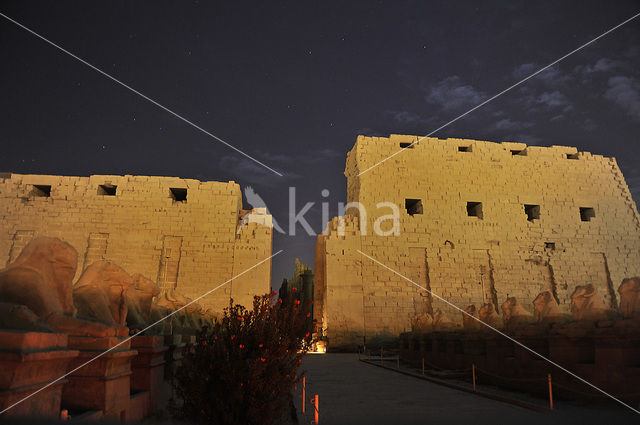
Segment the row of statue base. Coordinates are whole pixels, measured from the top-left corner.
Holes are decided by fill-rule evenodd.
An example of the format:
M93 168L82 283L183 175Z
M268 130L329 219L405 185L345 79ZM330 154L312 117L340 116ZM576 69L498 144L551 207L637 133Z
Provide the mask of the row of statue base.
M202 326L213 323L213 315L174 290L161 291L154 282L139 274L129 275L124 269L108 261L98 261L86 267L77 282L73 283L77 265L77 252L71 245L57 238L39 237L28 243L13 263L0 271L0 411L7 409L5 415L55 418L66 412L76 417L93 418L103 417L123 421L138 421L167 403L165 398L170 390L166 382L179 362L186 343L192 343Z
M628 322L621 326L598 326L591 328L583 328L583 332L574 332L575 328L570 323L554 325L556 332L546 333L529 332L531 328L523 327L509 333L510 339L494 332L482 332L465 330L403 333L400 339L400 357L402 361L418 368L437 369L440 376L446 376L447 371L455 371L454 376L463 375L470 379L473 367L478 382L518 390L548 397L548 374L553 376L554 396L572 399L603 400L608 398L605 394L584 383L582 379L621 400L635 404L640 400L640 327L635 326L633 319L621 319L619 323ZM558 366L572 372L567 373Z
M0 331L0 411L8 409L3 415L51 418L59 418L62 411L78 419L98 419L103 418L118 421L138 421L162 409L166 404L171 391L169 383L175 369L179 365L186 346L195 342L195 337L171 335L163 336L106 337L70 336L65 334L36 332Z

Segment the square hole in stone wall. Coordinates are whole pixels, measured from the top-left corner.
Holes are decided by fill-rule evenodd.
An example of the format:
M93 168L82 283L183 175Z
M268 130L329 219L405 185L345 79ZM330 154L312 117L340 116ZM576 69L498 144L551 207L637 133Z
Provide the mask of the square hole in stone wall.
M51 193L51 185L33 185L32 194L33 196L38 197L50 197Z
M458 151L461 152L472 152L472 147L470 146L458 146Z
M575 160L579 159L578 153L574 153L576 154L566 154L567 159L571 159Z
M473 217L477 217L480 219L484 218L483 217L482 204L481 202L467 202L467 212L468 216Z
M420 199L405 199L405 206L406 210L409 215L419 214L423 214L423 207L422 203Z
M114 196L116 195L117 187L116 185L108 184L98 185L98 195L107 196Z
M514 156L527 156L527 154L526 149L514 149L510 151L513 157Z
M400 148L406 149L404 148L413 149L415 147L415 143L400 143Z
M590 207L581 207L579 208L580 212L580 217L582 221L590 221L592 217L593 219L595 216L595 212L594 208Z
M545 242L545 249L551 250L555 250L556 246L554 242Z
M171 197L172 197L175 202L186 202L187 200L187 189L185 188L170 188Z
M527 220L529 221L533 221L540 218L540 206L538 205L525 204L524 207L525 214L527 215Z

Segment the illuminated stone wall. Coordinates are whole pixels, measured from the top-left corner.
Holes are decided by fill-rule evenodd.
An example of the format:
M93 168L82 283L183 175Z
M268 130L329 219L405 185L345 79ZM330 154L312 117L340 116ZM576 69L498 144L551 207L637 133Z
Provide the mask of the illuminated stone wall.
M131 274L140 273L157 282L161 288L175 288L186 297L195 298L223 283L271 255L272 249L271 217L263 209L256 209L252 213L242 210L242 197L239 185L233 182L201 182L196 180L167 177L93 175L89 177L1 174L0 179L0 219L3 224L0 234L0 265L4 266L14 260L28 241L36 236L52 236L61 238L75 247L79 255L77 278L84 268L95 261L105 259L120 265ZM270 291L271 261L267 261L198 302L204 306L219 310L228 305L230 297L249 306L253 295L261 295ZM243 216L247 223L239 229Z
M367 213L348 208L344 221L336 217L328 226L328 234L318 236L316 248L315 281L316 318L333 346L361 344L385 336L393 336L410 329L410 321L417 313L441 310L452 320L461 321L461 314L395 274L359 254L360 250L460 307L487 302L499 305L509 296L514 296L531 312L533 298L543 290L552 291L564 311L568 311L574 286L592 283L610 308L617 308L616 290L623 278L640 274L640 222L638 212L616 160L562 146L538 147L515 143L496 143L472 140L427 138L358 177L362 172L418 139L414 136L392 135L388 138L359 136L354 147L348 154L346 167L348 202L361 202ZM390 207L376 208L378 202L392 202L400 210L399 235L383 237L374 233L374 222L392 212ZM382 221L382 231L391 229L392 220Z

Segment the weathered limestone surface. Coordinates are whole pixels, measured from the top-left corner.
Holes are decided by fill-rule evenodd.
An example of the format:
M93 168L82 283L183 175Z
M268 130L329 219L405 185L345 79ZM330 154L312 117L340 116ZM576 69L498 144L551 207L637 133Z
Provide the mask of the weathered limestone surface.
M68 336L64 334L0 330L0 398L0 409L14 406L6 412L6 416L17 416L44 417L55 420L59 417L63 385L67 383L67 379L58 379L68 372L70 363L78 356L79 351L67 349ZM55 380L59 380L43 390L41 389Z
M514 297L527 309L539 293L547 290L563 315L569 313L572 295L577 286L592 284L608 309L616 309L621 299L614 289L625 277L640 275L640 217L616 160L563 146L539 147L515 143L495 143L471 140L427 138L362 175L358 174L395 153L404 145L417 141L417 136L392 135L388 138L359 136L354 147L348 154L346 168L348 202L360 202L367 213L350 207L343 218L336 217L328 224L327 233L318 237L316 248L314 312L331 346L362 344L380 335L396 335L411 328L411 319L425 311L440 309L450 317L462 317L454 309L360 254L360 250L461 308L492 303L496 310L509 297ZM377 208L378 202L392 202L400 211L399 234L395 236L377 236L374 231L376 220L392 213L390 206ZM382 221L382 231L391 230L391 220ZM421 203L409 212L406 207L417 199Z
M0 318L2 318L2 326L15 329L49 331L53 330L74 335L87 335L96 336L115 335L116 329L103 324L74 318L76 311L73 300L72 279L76 271L77 261L77 253L73 247L57 238L40 237L28 242L20 254L6 269L0 270L0 308ZM26 319L24 324L6 319L12 312L16 312ZM46 322L46 326L41 326L41 322Z
M65 176L4 174L0 178L0 221L4 224L0 233L0 264L4 266L13 262L28 242L38 236L53 236L68 242L78 251L79 266L73 277L74 282L90 264L102 260L113 262L132 274L138 273L158 283L161 289L177 289L186 296L193 299L271 255L272 247L271 217L261 208L249 212L242 210L242 197L239 185L233 182L201 182L197 180L166 177L95 175L88 177L69 177ZM270 292L271 264L269 260L201 300L202 305L217 311L228 305L230 296L238 303L250 303L254 295ZM243 217L246 224L240 226Z

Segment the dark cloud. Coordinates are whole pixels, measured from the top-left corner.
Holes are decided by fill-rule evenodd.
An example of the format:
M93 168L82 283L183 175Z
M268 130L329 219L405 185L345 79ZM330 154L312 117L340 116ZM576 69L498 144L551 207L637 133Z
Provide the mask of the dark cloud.
M456 111L475 106L488 98L486 94L476 89L471 84L465 84L460 77L454 75L446 78L433 85L423 86L423 89L426 93L425 98L428 103L440 106L444 111Z
M566 96L558 91L551 92L544 92L538 95L535 101L537 104L542 105L549 109L558 109L567 112L573 109L573 107L569 101Z
M636 79L625 76L615 76L608 79L608 88L604 94L605 98L611 101L624 110L626 114L635 118L640 119L640 82Z
M529 122L525 122L514 120L507 118L498 121L491 127L496 130L507 131L511 131L525 129L533 126L533 123Z
M384 114L390 115L395 122L402 124L412 124L421 121L421 117L417 114L413 112L409 111L405 111L387 110Z

